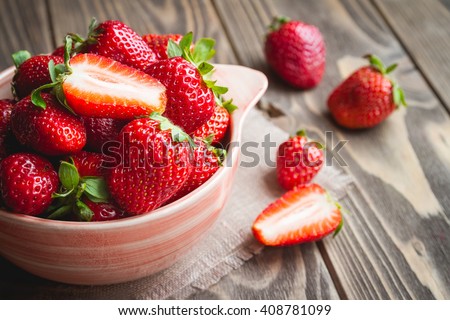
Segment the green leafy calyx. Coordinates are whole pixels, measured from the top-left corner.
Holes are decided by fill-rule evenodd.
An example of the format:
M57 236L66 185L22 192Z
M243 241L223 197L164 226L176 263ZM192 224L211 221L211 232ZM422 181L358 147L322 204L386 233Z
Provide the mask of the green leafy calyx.
M175 125L167 118L156 112L153 112L149 117L149 118L158 122L159 122L159 124L160 130L165 131L170 130L171 134L172 140L178 142L182 142L187 141L193 149L196 146L192 138L185 132L179 127Z
M287 17L283 16L277 16L273 17L272 21L268 28L272 32L276 31L284 24L290 21L291 21L291 19Z
M52 82L44 85L34 90L31 95L31 100L34 105L43 109L47 108L44 100L41 95L43 90L52 89L59 102L68 110L73 113L73 110L69 107L67 103L63 92L62 85L68 75L72 74L72 70L70 66L70 59L72 55L72 39L70 36L66 36L65 43L64 64L55 65L53 60L49 60L48 66L50 77Z
M61 184L60 190L51 196L55 199L53 205L47 210L47 218L52 219L62 219L72 212L75 213L80 221L91 221L93 214L92 210L84 203L82 199L84 196L93 202L99 203L100 202L104 203L109 201L110 197L107 189L106 180L102 177L90 176L80 177L78 170L71 159L71 162L61 161L58 174Z
M194 65L198 70L201 75L206 86L211 89L214 94L215 98L217 104L223 106L221 96L228 92L228 88L222 86L218 86L215 81L210 79L214 69L214 66L208 62L215 54L215 40L210 38L202 38L197 41L193 47L193 33L190 32L184 35L178 44L171 39L169 39L167 53L169 58L178 57L182 57Z
M378 71L384 76L386 76L392 72L397 68L398 64L393 64L387 67L383 63L380 58L375 55L370 54L365 56L369 61L371 66ZM407 106L405 95L403 89L399 86L397 82L391 79L389 79L392 85L392 94L394 103L397 108L401 106Z
M25 50L21 50L16 52L11 55L13 61L16 68L19 68L21 64L22 64L27 60L32 57L31 53Z

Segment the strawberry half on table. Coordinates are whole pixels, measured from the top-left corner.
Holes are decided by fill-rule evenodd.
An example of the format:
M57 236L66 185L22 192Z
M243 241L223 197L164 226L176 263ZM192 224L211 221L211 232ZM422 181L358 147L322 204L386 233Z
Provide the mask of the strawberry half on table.
M340 206L332 200L328 193L320 186L316 184L310 184L305 186L297 187L289 191L266 208L255 220L252 227L252 231L256 239L263 244L267 246L285 246L292 245L319 240L332 233L338 234L343 224Z
M139 116L149 115L153 112L164 112L166 103L165 87L158 80L143 72L103 56L92 54L78 54L69 59L72 45L69 35L66 39L66 46L65 65L50 66L50 72L53 82L43 86L33 91L32 100L38 106L45 107L45 102L40 97L40 92L46 89L53 88L58 100L70 110L79 115L86 117L109 118L123 120L131 120Z
M397 68L397 64L395 64L385 67L381 60L374 55L369 55L365 57L370 61L370 66L366 66L358 69L338 86L334 90L330 95L327 102L329 110L337 123L342 126L351 129L357 129L374 127L386 119L391 113L402 105L406 106L406 103L403 91L396 82L386 76Z

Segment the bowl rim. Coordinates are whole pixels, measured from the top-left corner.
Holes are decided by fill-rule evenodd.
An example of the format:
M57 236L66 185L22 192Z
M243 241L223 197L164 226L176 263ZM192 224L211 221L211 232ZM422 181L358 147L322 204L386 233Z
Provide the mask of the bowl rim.
M224 176L228 171L233 170L238 163L240 152L231 152L231 166L223 166L205 183L187 195L165 206L156 209L147 213L128 217L122 219L107 221L102 221L90 223L74 221L69 221L53 220L17 213L13 213L0 209L0 219L12 221L18 223L26 222L40 228L47 228L52 227L60 229L90 230L93 229L111 229L127 227L131 226L137 223L151 222L172 215L181 210L187 203L191 203L198 200L202 193L206 193L213 188L214 184ZM239 106L239 109L231 114L231 131L230 142L240 142L242 133L243 121L252 107L261 99L268 87L268 80L263 72L247 67L239 65L227 64L215 64L216 69L238 68L245 72L253 73L259 80L258 90L246 106ZM0 73L0 86L5 85L6 79L10 79L16 67L9 67Z

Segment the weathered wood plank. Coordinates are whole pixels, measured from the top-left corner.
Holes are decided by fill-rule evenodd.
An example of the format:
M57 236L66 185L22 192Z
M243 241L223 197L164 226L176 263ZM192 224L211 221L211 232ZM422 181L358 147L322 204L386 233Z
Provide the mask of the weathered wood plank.
M406 49L408 53L431 85L442 100L450 112L450 92L448 89L450 85L450 43L450 2L436 0L426 1L415 0L411 1L401 0L375 0L375 3Z
M45 4L45 0L40 0L34 1L32 6L28 0L0 0L0 31L2 44L0 48L0 71L12 65L11 54L19 50L25 49L34 54L45 53L52 49L52 45L50 31L51 30Z
M217 52L215 60L224 63L235 63L235 59L223 32L220 22L213 8L208 2L192 0L174 1L120 1L100 0L88 1L78 0L74 1L68 0L50 0L50 10L54 27L55 41L61 44L67 32L73 32L85 35L91 18L95 16L99 22L109 19L118 19L129 25L139 34L156 33L179 33L184 34L189 31L193 31L195 35L203 37L214 37L217 41Z
M450 181L450 154L449 145L450 121L446 111L403 50L382 17L371 3L359 1L270 1L216 1L215 3L224 24L240 63L266 72L270 78L269 89L263 100L263 105L274 106L284 111L292 120L285 121L286 129L293 132L301 126L316 132L334 131L334 139L350 141L341 153L348 165L347 169L358 182L343 203L351 213L346 218L347 226L341 236L323 241L323 255L338 284L350 299L426 299L450 297L450 260L449 217L450 199L448 186ZM401 110L380 126L371 130L359 131L343 130L335 126L327 111L325 98L343 77L360 65L360 57L370 51L380 56L387 62L399 61L400 67L395 75L405 89L410 107L407 111ZM268 70L262 52L263 34L256 36L253 30L261 30L275 13L289 16L317 25L324 35L327 46L327 70L323 81L316 89L302 92L288 87ZM259 20L252 19L253 12L262 12Z
M258 300L262 299L275 300L297 299L301 300L310 299L340 299L331 281L329 273L315 244L307 245L281 249L277 248L266 248L263 252L244 264L241 268L233 271L218 283L207 290L199 292L191 296L190 299L249 299Z

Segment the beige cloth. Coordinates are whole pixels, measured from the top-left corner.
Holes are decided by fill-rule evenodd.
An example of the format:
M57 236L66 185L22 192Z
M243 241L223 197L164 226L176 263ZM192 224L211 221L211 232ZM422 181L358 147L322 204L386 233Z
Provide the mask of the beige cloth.
M76 286L61 284L43 280L35 281L27 288L28 292L33 291L32 298L39 299L157 299L173 298L178 299L187 297L196 291L206 289L217 282L224 276L232 270L240 267L243 263L262 250L263 246L256 242L251 233L252 222L263 209L283 193L276 181L275 168L260 160L254 167L243 166L254 159L243 154L241 158L241 165L237 171L231 195L219 219L204 239L189 252L186 257L171 267L154 275L135 281L116 285L102 286ZM262 112L257 110L252 110L247 118L243 133L243 142L257 142L260 147L249 147L248 151L256 152L262 160L264 151L260 145L265 135L270 133L271 141L275 141L277 146L288 138L288 134L266 119ZM343 197L351 180L342 169L325 166L314 180L330 191L336 199ZM277 147L272 147L270 160L274 161Z

